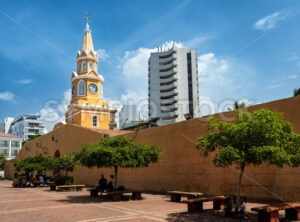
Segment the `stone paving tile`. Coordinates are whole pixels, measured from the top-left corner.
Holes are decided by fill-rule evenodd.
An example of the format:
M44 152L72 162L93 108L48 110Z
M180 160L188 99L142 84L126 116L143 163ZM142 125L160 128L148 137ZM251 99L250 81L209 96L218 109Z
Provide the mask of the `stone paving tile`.
M33 221L41 221L45 222L49 221L60 221L64 222L93 220L95 218L101 219L110 218L121 216L123 217L128 215L126 213L120 212L114 210L110 210L106 208L101 208L93 206L86 204L69 204L61 206L53 208L50 207L38 210L34 210L9 214L0 214L3 221L22 221L26 222Z
M170 201L170 197L165 195L151 194L143 194L143 199L139 201L110 201L103 197L93 198L89 197L89 192L85 190L81 192L56 192L50 191L49 187L25 188L11 188L12 181L5 181L0 181L0 221L9 222L33 222L37 221L48 222L56 221L67 222L71 221L84 222L94 222L98 221L105 222L114 221L125 222L155 222L159 221L182 222L207 221L241 221L240 219L224 218L220 213L207 210L202 213L187 213L187 205L183 203L175 203ZM248 211L251 207L264 205L265 204L247 203ZM204 204L204 209L212 209L212 203L208 202ZM253 215L254 221L257 221L257 216ZM242 221L253 221L251 219Z

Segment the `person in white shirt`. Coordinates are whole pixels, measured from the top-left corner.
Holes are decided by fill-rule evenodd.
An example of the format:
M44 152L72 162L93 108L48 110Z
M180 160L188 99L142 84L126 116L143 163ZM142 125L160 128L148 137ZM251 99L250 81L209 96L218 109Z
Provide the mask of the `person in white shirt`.
M40 185L43 184L44 186L44 177L41 175L39 175L39 181Z
M109 191L110 190L114 190L115 188L115 179L113 175L111 175L110 178L111 178L109 182L107 187Z

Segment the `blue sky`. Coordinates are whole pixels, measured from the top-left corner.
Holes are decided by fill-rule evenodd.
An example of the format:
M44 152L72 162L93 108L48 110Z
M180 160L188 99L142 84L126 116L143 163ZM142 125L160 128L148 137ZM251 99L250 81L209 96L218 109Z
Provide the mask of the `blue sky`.
M292 96L293 88L300 88L300 28L300 2L288 0L258 1L201 1L197 0L183 1L161 1L157 0L141 1L137 0L117 1L1 1L0 16L1 33L0 38L0 108L0 120L8 116L15 117L21 114L34 114L38 113L55 120L46 124L49 130L53 126L53 122L62 120L69 94L71 72L76 68L76 52L80 49L85 25L84 16L88 11L91 15L90 25L95 49L102 55L98 67L105 80L104 85L104 97L114 105L121 101L126 102L130 99L139 104L144 104L147 93L147 60L150 53L159 45L167 45L174 40L180 46L196 48L199 58L199 90L202 107L200 112L206 115L207 103L214 102L217 111L221 110L234 100L246 100L250 103L260 103Z

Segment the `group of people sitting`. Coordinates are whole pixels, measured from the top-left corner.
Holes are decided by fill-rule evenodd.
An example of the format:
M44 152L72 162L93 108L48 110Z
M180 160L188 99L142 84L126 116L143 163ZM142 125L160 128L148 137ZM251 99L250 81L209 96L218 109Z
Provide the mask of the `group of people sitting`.
M46 174L44 171L40 172L39 172L36 174L34 176L32 171L29 172L24 173L26 174L22 174L18 175L16 172L15 175L14 175L16 183L18 183L17 186L25 187L24 186L30 187L31 185L35 187L37 186L44 185L46 180Z
M110 180L107 184L107 181L103 174L102 174L100 179L99 180L98 184L99 184L96 188L100 193L101 191L101 196L103 192L108 191L113 191L115 188L115 179L113 175L110 176Z

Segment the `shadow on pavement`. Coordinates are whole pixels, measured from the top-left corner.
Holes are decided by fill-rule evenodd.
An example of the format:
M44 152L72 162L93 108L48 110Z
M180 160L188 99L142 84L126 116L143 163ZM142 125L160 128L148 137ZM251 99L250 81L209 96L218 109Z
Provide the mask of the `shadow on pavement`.
M132 195L124 195L121 200L117 201L110 200L107 196L92 197L88 196L66 196L66 198L57 200L57 201L67 203L93 203L110 202L125 202L130 200L131 196ZM135 200L138 201L140 200Z
M169 214L167 219L166 220L166 221L173 222L194 222L198 221L205 222L236 222L240 221L245 222L257 222L257 216L255 215L247 215L246 218L235 218L225 217L223 213L214 211L212 210L205 210L204 212L198 213L187 213L189 212L173 213Z

